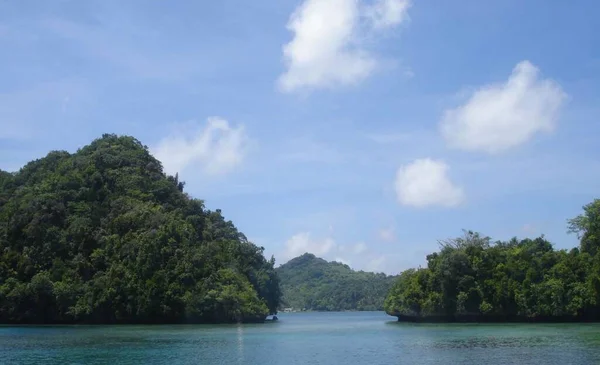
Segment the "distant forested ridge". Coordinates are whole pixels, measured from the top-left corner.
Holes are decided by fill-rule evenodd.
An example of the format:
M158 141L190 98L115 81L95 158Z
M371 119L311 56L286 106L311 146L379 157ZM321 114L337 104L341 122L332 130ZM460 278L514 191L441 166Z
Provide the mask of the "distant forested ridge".
M507 242L492 242L489 238L473 232L465 232L463 237L440 242L440 251L427 256L427 268L407 270L401 274L385 301L385 309L388 314L398 316L400 320L437 321L600 321L600 199L584 207L584 214L568 221L569 231L577 233L581 239L579 247L568 250L554 250L552 244L543 237L519 240L515 238Z
M276 269L281 282L282 300L282 306L292 308L296 310L335 311L354 310L382 310L385 296L393 284L396 277L386 275L382 273L375 273L352 270L349 266L336 262L328 262L311 254L307 253L289 261Z
M208 211L201 200L193 199L183 192L184 184L176 177L164 175L161 165L140 142L131 137L105 135L73 154L61 151L50 152L46 157L29 163L16 173L0 172L0 323L185 323L261 321L269 314L276 312L280 297L278 278L274 269L274 260L265 260L262 248L253 244L217 211Z

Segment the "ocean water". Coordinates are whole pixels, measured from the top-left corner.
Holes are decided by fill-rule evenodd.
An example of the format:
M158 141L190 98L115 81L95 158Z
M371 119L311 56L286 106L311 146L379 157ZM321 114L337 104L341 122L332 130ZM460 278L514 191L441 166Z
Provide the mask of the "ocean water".
M600 324L484 324L410 324L400 323L381 312L347 312L343 313L299 313L279 314L279 321L262 324L239 325L81 326L0 326L0 364L197 364L208 365L219 364L284 365L307 364L342 365L415 364L491 364L600 365Z

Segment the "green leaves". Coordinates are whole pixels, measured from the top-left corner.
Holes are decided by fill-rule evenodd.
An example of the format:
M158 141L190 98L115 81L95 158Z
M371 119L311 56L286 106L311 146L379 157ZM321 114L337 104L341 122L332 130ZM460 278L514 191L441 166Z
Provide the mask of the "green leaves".
M568 220L568 232L577 234L581 241L581 249L583 252L587 252L591 255L597 254L600 249L600 199L596 199L591 203L583 207L585 213L572 219Z
M394 277L360 271L353 271L346 265L335 262L328 262L311 254L305 254L291 260L277 269L280 278L283 295L283 306L300 310L304 309L326 311L361 310L381 310L385 296L392 285Z
M542 236L538 238L491 243L490 239L468 230L459 238L442 241L439 252L427 256L428 268L403 272L385 299L385 310L392 315L408 317L416 320L441 319L449 321L460 320L568 320L577 319L600 320L600 239L600 199L584 207L584 214L569 221L569 231L578 233L581 239L581 249L555 251L550 243Z
M276 312L280 299L279 282L272 262L264 258L262 249L247 241L231 222L225 220L219 210L212 212L205 209L202 201L189 198L183 191L184 183L163 173L160 162L149 154L147 148L134 138L105 135L75 153L52 152L46 157L29 163L15 175L0 171L0 323L68 323L79 322L102 323L195 322L226 322L264 319L267 314Z

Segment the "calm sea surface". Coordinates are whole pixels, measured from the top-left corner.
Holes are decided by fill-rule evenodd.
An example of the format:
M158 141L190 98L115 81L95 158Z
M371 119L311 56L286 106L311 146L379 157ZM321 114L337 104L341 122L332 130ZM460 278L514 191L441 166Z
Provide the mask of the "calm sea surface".
M280 321L256 325L190 326L42 326L0 327L0 364L232 364L270 365L275 364L377 365L382 364L491 364L600 365L600 324L525 325L456 325L402 324L380 312L354 313L302 313L280 314Z

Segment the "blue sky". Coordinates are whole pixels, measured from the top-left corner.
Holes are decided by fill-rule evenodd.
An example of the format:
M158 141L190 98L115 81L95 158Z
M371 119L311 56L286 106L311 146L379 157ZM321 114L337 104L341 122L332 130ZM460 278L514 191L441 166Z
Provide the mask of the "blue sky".
M582 206L596 197L600 172L598 138L600 130L600 24L596 20L600 5L594 1L537 1L329 0L233 1L0 1L0 169L12 171L54 149L73 151L105 133L131 134L148 146L170 173L178 171L191 195L205 200L209 209L219 208L252 240L282 262L306 251L348 263L354 268L394 273L424 263L426 254L437 249L437 240L460 235L462 228L476 230L497 239L545 235L561 249L577 245L577 238L566 234L566 219L579 214Z

